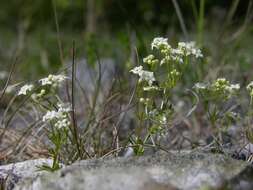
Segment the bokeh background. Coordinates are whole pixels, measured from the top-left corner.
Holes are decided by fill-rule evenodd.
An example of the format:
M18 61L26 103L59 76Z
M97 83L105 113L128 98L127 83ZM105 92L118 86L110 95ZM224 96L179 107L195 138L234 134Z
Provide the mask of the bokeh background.
M62 65L61 63L71 58L71 51L72 41L76 40L77 58L87 58L91 66L95 61L95 51L100 57L113 59L123 70L129 61L133 61L134 47L136 47L140 57L148 52L150 41L157 36L168 37L171 44L181 40L194 40L205 49L205 55L212 57L208 67L215 68L214 75L218 75L223 69L216 71L218 66L229 64L233 64L232 69L237 68L236 73L226 69L230 74L245 73L251 68L252 38L252 2L247 0L170 0L166 1L160 0L49 0L9 0L0 2L0 70L8 72L13 57L19 57L16 78L24 80L36 79L43 75L57 71Z
M73 40L75 42L77 69L77 77L80 82L76 88L84 87L77 92L77 115L81 130L91 120L104 122L92 123L92 129L85 139L87 147L93 147L96 156L102 156L111 150L115 149L115 128L121 128L117 142L122 146L127 144L128 136L134 133L138 125L137 113L139 107L134 107L139 100L135 98L130 102L134 85L137 80L134 76L130 75L129 70L135 66L142 63L142 58L150 52L150 44L153 38L159 36L168 38L169 43L174 46L180 41L196 41L198 46L202 49L204 56L197 64L193 64L188 68L181 82L173 91L172 101L178 109L176 119L181 122L169 130L164 143L168 149L193 148L202 144L209 144L210 130L205 114L200 104L190 117L185 117L194 104L195 98L185 89L192 89L194 83L201 81L209 82L219 77L224 77L233 83L240 83L241 87L240 97L237 102L231 101L228 105L235 105L235 111L239 114L241 119L236 122L229 123L230 128L228 142L233 141L233 145L238 143L237 137L244 140L241 136L252 121L244 122L249 102L249 95L245 88L248 83L253 80L252 72L253 68L253 1L247 0L125 0L0 0L0 89L4 89L12 64L16 61L15 68L5 95L0 102L0 116L9 108L2 118L8 120L8 115L14 113L19 99L14 103L10 101L15 95L21 85L29 81L34 81L70 66L72 55ZM28 103L14 117L0 147L5 151L1 160L21 160L36 157L34 152L48 147L45 133L38 128L33 128L26 130L29 123L33 122L36 114L31 111ZM97 84L99 66L104 73L101 79L101 84ZM89 96L78 96L84 89ZM44 154L42 150L38 157ZM124 112L128 114L120 114ZM47 158L47 150L45 154Z

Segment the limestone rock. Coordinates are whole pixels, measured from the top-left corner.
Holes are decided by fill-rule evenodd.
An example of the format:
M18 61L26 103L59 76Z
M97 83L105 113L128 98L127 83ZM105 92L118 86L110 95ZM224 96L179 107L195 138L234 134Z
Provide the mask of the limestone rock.
M29 160L22 162L15 163L6 165L0 166L0 188L1 186L3 187L4 186L6 190L10 190L14 188L15 184L17 183L24 178L29 177L29 178L33 178L42 173L43 172L38 172L38 167L36 166L39 166L45 163L50 164L52 164L52 160L48 159L38 159L34 160Z
M240 189L240 183L245 184L249 187L253 188L252 184L248 183L245 177L242 182L238 176L243 174L246 169L252 174L252 170L246 162L235 160L228 156L217 154L194 152L196 153L181 153L175 152L169 154L161 153L150 156L125 158L88 160L75 163L70 166L66 167L55 173L50 173L42 174L41 176L31 177L24 180L16 186L15 190L73 190L129 190L127 189L136 190L161 190L184 189L191 190L207 188L212 188L216 189L224 187L228 187L233 190L233 182L237 180L237 189Z

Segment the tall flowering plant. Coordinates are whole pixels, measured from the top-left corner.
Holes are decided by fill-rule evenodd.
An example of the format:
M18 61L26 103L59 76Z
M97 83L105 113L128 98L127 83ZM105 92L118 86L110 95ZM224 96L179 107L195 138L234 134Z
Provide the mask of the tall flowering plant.
M139 104L144 108L139 117L141 122L145 123L145 137L141 139L141 135L131 138L131 144L134 144L134 150L136 154L143 154L145 144L150 141L155 144L153 137L158 134L162 133L164 128L167 127L172 119L174 111L174 106L171 99L173 88L177 86L184 73L186 66L190 63L192 59L198 59L203 57L201 50L196 46L195 42L179 42L177 47L173 48L168 42L167 38L158 37L152 41L151 46L152 53L143 59L143 63L130 70L130 72L138 76L139 87L138 92Z
M223 143L222 136L222 132L225 132L232 122L236 120L237 116L236 112L234 110L233 104L229 103L232 98L237 96L240 89L240 84L233 84L225 78L219 78L211 82L204 82L206 83L201 82L195 84L193 88L200 98L204 108L206 115L207 119L211 122L213 137L216 142L221 145Z

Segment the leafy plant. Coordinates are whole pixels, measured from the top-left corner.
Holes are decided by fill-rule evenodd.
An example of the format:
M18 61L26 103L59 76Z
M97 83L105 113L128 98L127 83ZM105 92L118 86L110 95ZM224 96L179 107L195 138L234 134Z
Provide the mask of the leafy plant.
M69 113L71 112L71 108L68 104L64 104L61 99L57 94L58 88L62 86L62 83L68 78L63 75L49 75L48 77L41 79L37 83L36 87L32 84L27 84L21 87L18 93L18 96L27 96L31 98L32 104L36 105L37 110L44 114L42 117L42 122L49 124L51 128L48 129L48 135L49 139L53 146L53 148L49 148L49 153L53 160L52 166L44 165L38 168L47 170L54 171L60 168L60 153L63 145L65 145L68 139L68 137L72 138L70 134L70 127L71 125Z
M207 118L210 122L213 130L213 136L216 141L218 136L219 136L219 143L223 144L222 143L222 135L221 133L227 129L227 127L231 125L230 120L236 120L236 113L233 111L234 107L235 109L234 104L229 104L229 100L233 99L232 98L237 96L240 89L240 85L238 84L232 84L227 80L224 78L219 78L217 79L211 83L196 83L193 88L195 89L200 98L203 103L203 105Z
M137 138L138 140L130 142L133 144L137 144L140 148L140 145L151 141L153 145L156 145L155 141L153 140L154 136L162 133L166 127L170 127L170 123L173 119L174 107L172 100L173 89L175 88L184 74L186 66L189 65L192 59L197 59L203 57L201 50L197 48L194 42L184 43L186 42L179 42L177 48L172 48L168 43L168 39L164 38L155 38L150 46L153 51L154 52L143 59L143 64L132 69L130 72L139 76L139 85L138 92L139 103L143 108L139 115L140 121L142 123L146 126L145 131L144 140L141 140L141 134ZM139 154L145 151L138 151L139 147L135 152L135 153ZM144 65L148 68L144 71Z

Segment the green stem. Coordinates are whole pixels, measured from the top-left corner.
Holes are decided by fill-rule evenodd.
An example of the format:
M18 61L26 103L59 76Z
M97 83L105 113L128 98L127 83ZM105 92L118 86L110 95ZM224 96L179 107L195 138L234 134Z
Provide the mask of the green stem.
M198 25L197 23L198 33L197 41L200 47L201 46L203 45L203 36L204 24L204 20L205 4L205 0L200 0L200 7L198 19Z

